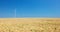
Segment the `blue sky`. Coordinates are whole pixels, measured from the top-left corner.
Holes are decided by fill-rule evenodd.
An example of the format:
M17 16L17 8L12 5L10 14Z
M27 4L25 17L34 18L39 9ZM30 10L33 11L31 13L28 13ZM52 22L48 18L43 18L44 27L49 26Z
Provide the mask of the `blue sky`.
M16 8L16 16L17 18L24 17L22 18L27 17L44 17L42 18L46 17L50 17L48 18L54 17L58 17L59 19L60 15L60 0L0 0L0 18L14 18L15 17L15 13L14 12Z

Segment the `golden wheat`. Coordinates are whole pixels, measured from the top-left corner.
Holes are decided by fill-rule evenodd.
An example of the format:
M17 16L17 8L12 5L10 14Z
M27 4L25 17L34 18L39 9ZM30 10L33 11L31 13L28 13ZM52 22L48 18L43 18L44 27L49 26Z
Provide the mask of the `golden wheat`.
M0 21L0 32L60 32L60 19L48 19L44 18L46 19L40 18L42 19L38 18L14 18L16 19L12 18L4 18L6 19L1 18Z

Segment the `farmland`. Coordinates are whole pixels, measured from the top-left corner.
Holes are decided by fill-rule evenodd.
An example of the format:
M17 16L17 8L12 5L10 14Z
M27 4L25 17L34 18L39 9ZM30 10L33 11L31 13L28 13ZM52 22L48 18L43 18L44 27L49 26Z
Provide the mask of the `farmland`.
M0 18L0 32L60 32L60 19L58 18Z

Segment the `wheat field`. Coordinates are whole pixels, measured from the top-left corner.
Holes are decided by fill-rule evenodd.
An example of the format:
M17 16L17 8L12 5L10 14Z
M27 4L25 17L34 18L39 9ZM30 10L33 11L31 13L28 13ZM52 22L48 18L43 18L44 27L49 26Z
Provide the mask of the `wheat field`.
M60 18L0 18L0 32L60 32Z

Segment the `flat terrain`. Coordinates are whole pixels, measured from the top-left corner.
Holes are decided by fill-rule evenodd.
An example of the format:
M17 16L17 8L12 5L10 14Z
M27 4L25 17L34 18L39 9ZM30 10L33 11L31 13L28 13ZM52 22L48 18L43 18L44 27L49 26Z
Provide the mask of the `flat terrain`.
M60 18L0 18L0 32L60 32Z

